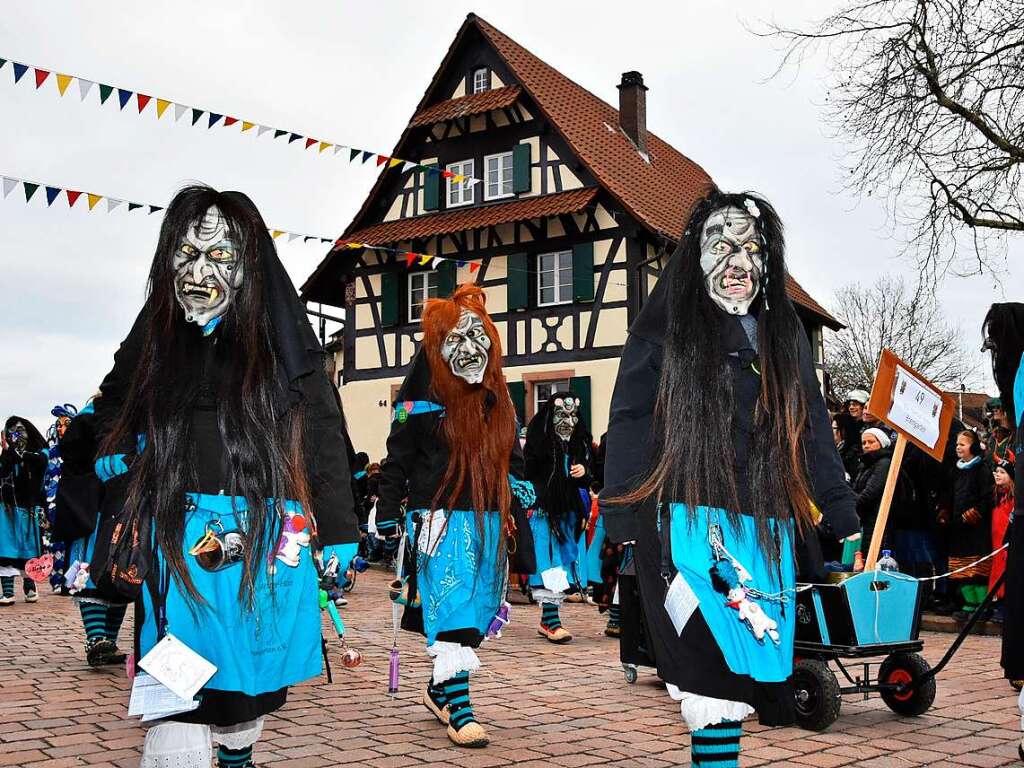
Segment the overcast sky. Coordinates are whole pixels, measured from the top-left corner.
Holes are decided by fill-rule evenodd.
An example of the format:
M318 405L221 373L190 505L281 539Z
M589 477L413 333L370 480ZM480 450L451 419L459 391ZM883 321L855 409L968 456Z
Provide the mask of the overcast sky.
M821 61L807 62L798 76L764 82L779 58L772 42L754 38L743 27L772 11L780 21L804 25L832 6L833 2L644 2L390 2L235 0L229 3L49 0L8 6L0 23L0 56L335 142L389 154L466 14L472 10L612 105L621 71L640 70L648 87L648 127L704 167L724 189L758 189L776 204L788 229L790 271L826 306L834 288L853 279L869 281L881 272L911 272L878 204L839 194L841 148L820 121L826 73ZM184 183L193 180L250 193L271 226L334 237L344 229L376 177L376 169L273 139L218 126L210 131L167 113L157 122L153 102L140 118L133 103L119 112L116 95L100 108L95 91L81 104L74 84L61 99L52 76L37 93L28 75L15 87L10 63L0 73L0 174L161 205ZM4 297L0 305L0 412L26 415L45 431L53 403L82 403L96 388L144 298L145 279L159 227L159 216L88 210L83 198L70 212L63 197L48 211L42 189L27 206L20 191L0 202L0 262ZM940 294L950 317L962 326L972 352L980 346L979 325L987 307L1015 285L1012 274L999 289L988 277L947 282ZM279 252L298 285L323 257L324 245L279 242Z

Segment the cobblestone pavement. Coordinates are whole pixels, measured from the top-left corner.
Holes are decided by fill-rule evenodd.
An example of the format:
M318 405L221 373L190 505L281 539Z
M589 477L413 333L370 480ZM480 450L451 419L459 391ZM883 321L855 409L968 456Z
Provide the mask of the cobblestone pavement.
M474 707L493 738L489 749L463 752L451 747L442 729L418 701L429 670L419 639L403 633L401 693L393 700L387 696L387 655L391 640L390 610L385 597L386 574L372 570L361 577L345 611L351 645L364 652L364 665L351 671L336 667L332 686L323 679L293 689L287 706L270 718L256 754L259 765L277 763L298 768L344 765L389 768L430 764L478 767L515 765L524 768L606 765L647 767L689 765L689 740L678 712L650 670L642 670L635 686L624 683L615 642L602 636L603 619L592 606L569 604L563 610L564 622L577 638L568 646L554 646L536 636L537 606L514 606L512 623L502 639L481 649L484 669L473 677ZM85 665L79 615L71 600L44 595L39 603L0 609L0 766L137 766L143 731L126 713L129 686L123 670L95 671ZM1001 766L1015 764L1018 723L1015 697L998 669L999 638L971 637L941 678L935 707L924 717L900 720L878 700L845 699L841 719L823 734L791 728L768 730L748 721L741 766L859 766L877 768L920 766ZM953 637L928 633L925 653L934 663Z

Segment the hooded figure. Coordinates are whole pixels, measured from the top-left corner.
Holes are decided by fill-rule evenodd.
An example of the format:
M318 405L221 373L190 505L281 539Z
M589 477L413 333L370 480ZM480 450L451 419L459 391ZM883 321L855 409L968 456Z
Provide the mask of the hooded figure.
M29 420L19 416L12 416L5 421L0 459L0 589L0 607L14 604L14 578L22 571L26 562L40 554L42 542L40 524L44 500L43 481L47 463L46 442L38 430ZM38 598L35 584L25 575L23 587L26 602L36 602Z
M53 566L49 580L53 592L61 592L64 588L64 578L68 543L57 538L54 533L56 510L56 497L63 461L61 453L61 443L72 420L78 412L77 408L71 404L55 405L51 410L51 414L56 419L47 430L47 465L44 477L43 486L49 530L44 535L44 547L53 557Z
M823 511L838 538L859 532L852 491L846 483L805 333L787 294L781 223L770 204L751 194L728 194L713 190L693 208L678 247L631 329L621 360L611 408L602 498L607 533L614 542L635 542L635 563L649 641L659 672L693 734L693 765L736 766L743 718L755 710L764 725L785 725L794 720L793 655L797 538L811 549L817 547L811 503ZM800 563L821 572L820 550Z
M562 625L558 610L572 582L581 586L577 563L581 553L577 540L589 517L589 497L591 453L591 436L580 414L581 398L569 391L554 392L529 423L524 450L526 477L536 489L537 505L529 519L535 545L537 572L530 580L534 597L542 606L542 615L537 634L555 643L568 643L573 637ZM585 538L581 554L586 555Z
M433 659L433 673L424 696L424 704L447 728L448 737L455 745L479 747L489 743L485 730L475 719L469 695L469 674L481 665L473 649L479 646L500 614L507 620L506 592L509 557L534 551L523 511L534 503L533 487L522 479L522 457L517 436L515 411L502 374L502 354L499 335L485 308L485 293L477 286L461 285L449 299L430 299L422 315L423 341L397 397L377 501L377 526L392 531L407 497L406 531L409 539L408 576L397 600L406 606L401 626L426 636L427 652ZM515 571L530 574L531 564L519 562Z
M194 186L181 190L167 208L150 274L148 300L115 357L94 409L100 457L95 466L103 482L102 519L139 521L139 530L153 529L154 550L137 559L146 565L135 628L140 659L168 633L218 668L201 690L198 708L175 715L148 730L142 766L210 761L211 739L220 745L220 765L247 765L265 715L285 703L288 687L319 675L322 669L318 579L311 553L317 541L347 564L358 540L344 422L335 392L323 368L321 349L259 212L245 194ZM109 533L93 555L92 576L102 588L129 589L133 575L111 569Z

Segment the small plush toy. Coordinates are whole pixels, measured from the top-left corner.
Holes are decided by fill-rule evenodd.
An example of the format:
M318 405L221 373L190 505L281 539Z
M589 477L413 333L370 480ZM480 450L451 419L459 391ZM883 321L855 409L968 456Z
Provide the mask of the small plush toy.
M766 634L776 645L780 645L780 636L777 630L778 624L766 614L758 604L749 598L744 587L738 585L729 591L727 605L738 610L738 619L746 623L758 641L763 642Z

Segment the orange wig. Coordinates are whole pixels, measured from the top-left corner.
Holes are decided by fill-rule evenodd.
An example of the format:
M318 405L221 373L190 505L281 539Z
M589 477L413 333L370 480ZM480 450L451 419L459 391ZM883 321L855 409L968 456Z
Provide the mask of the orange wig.
M431 374L432 389L446 410L442 428L450 450L449 462L442 482L432 502L432 507L454 508L467 483L470 487L473 508L479 515L488 510L500 511L504 531L512 499L508 478L510 457L516 436L516 416L502 372L502 350L496 327L486 311L484 291L478 285L459 285L449 299L433 299L428 301L422 316L423 342ZM462 311L472 312L481 319L491 344L483 381L475 386L454 375L441 356L441 346L449 332L456 326Z

